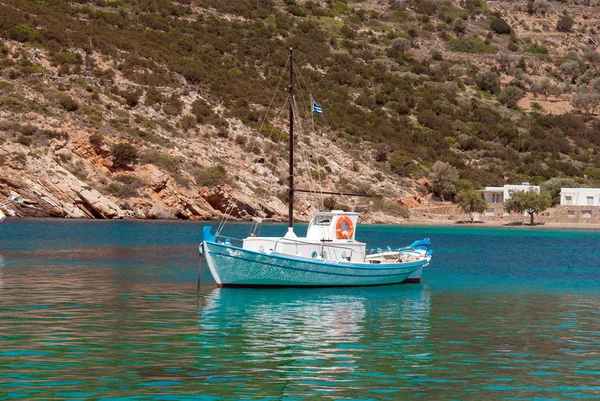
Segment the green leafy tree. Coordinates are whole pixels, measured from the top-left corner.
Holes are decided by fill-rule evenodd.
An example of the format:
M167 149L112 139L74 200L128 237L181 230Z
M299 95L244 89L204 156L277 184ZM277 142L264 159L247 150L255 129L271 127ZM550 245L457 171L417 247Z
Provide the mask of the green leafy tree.
M516 108L518 102L524 95L524 91L520 88L516 86L510 85L503 90L498 96L498 100L503 104L510 108Z
M563 177L554 177L541 184L541 188L546 191L550 194L551 198L552 205L557 205L560 201L560 194L562 188L578 188L580 185L576 181L571 178Z
M432 188L434 195L439 196L442 202L447 198L451 198L455 192L455 183L458 179L458 172L456 168L447 163L438 160L434 163L430 177L432 184Z
M537 215L551 206L551 197L549 192L545 191L538 192L531 190L529 191L510 191L510 198L504 202L505 209L509 212L513 212L522 213L526 212L530 217L530 224L534 225L534 217L536 213Z
M459 192L456 197L456 200L463 211L468 214L473 223L475 216L476 213L483 213L487 207L487 203L480 192L472 189L464 190Z
M499 90L500 86L500 80L499 76L495 72L487 70L479 71L476 76L476 82L479 88L483 90L487 91L493 94Z
M551 6L549 1L545 0L535 0L533 3L533 9L536 13L540 13L543 16L545 16Z
M567 15L562 15L557 22L557 26L556 27L557 31L564 32L570 32L575 22L573 18Z

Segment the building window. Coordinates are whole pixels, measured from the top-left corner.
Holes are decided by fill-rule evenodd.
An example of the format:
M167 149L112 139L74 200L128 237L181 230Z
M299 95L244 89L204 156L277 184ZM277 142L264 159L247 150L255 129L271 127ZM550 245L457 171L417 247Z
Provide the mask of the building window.
M592 211L590 210L582 210L582 217L585 218L591 218L592 216Z
M566 195L565 197L566 205L572 205L572 196L570 195Z
M487 216L494 216L495 209L493 207L491 208L487 208L485 214Z
M593 196L587 196L587 204L588 206L592 206L593 204Z
M568 217L571 218L575 218L575 210L568 210Z

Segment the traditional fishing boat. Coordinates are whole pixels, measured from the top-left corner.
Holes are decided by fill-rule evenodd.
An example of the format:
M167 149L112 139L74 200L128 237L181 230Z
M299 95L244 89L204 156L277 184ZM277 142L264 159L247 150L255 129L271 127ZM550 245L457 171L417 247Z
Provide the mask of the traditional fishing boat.
M233 244L231 238L212 233L212 227L206 226L203 231L203 241L198 249L205 259L213 277L219 287L306 287L361 286L420 282L422 271L430 262L432 255L431 244L428 238L417 241L407 247L367 250L366 244L356 240L356 230L358 223L359 213L340 210L324 210L315 213L309 223L305 237L297 237L294 231L294 192L313 192L294 189L294 78L292 50L290 49L289 61L290 79L288 99L289 107L289 172L288 195L288 230L283 237L260 237L252 233L239 244Z

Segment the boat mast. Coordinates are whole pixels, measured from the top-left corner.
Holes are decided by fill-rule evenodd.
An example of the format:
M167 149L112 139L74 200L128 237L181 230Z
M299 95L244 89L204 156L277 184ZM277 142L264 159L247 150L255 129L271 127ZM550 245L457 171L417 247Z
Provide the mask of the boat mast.
M292 56L293 50L290 46L289 53L290 76L289 93L289 177L288 200L288 227L293 229L293 223L294 217L293 213L294 195L294 172L293 168L294 164L294 136L293 132L294 122L293 104L294 100L293 81L293 58Z

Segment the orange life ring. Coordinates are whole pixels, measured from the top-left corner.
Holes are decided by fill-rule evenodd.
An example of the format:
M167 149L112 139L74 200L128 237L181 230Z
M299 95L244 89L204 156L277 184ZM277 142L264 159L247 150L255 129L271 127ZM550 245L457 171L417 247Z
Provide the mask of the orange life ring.
M353 227L352 220L347 216L343 215L338 218L336 225L336 233L338 239L351 239L353 234L354 229Z

